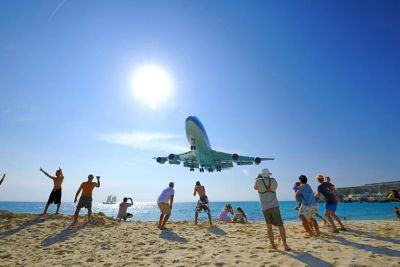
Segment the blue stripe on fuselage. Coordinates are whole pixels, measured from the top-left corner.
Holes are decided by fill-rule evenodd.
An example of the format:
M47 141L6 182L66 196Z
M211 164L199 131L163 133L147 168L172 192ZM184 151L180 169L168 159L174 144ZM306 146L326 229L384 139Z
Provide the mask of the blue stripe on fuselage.
M186 123L191 122L197 127L201 134L205 144L207 145L210 150L211 148L210 143L206 132L204 127L200 121L196 116L190 116L186 119Z

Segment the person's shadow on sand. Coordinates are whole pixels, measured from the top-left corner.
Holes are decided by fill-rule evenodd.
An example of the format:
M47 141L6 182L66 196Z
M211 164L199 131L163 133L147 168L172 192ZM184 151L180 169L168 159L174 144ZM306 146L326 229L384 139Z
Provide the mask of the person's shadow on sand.
M44 246L49 246L58 243L63 242L67 240L77 233L77 232L85 227L87 223L86 223L79 226L70 225L60 232L52 236L48 237L41 242L41 245Z
M182 237L175 233L170 230L165 229L167 230L162 230L160 234L159 233L159 237L167 240L172 241L183 243L186 243L187 241L187 239Z
M227 233L224 230L216 226L210 226L208 229L209 232L219 236L223 236Z
M16 228L2 232L0 234L0 239L2 239L8 237L21 231L27 228L36 224L41 223L49 219L48 217L44 217L38 216L40 217L35 218L24 223L20 225Z
M281 253L287 256L289 256L311 267L333 267L334 265L328 262L314 256L306 252L297 252L293 250L289 252L281 251Z
M370 233L359 230L352 229L348 229L347 232L352 233L355 235L359 235L372 239L374 239L382 241L389 242L397 244L400 244L400 239L393 238L380 236L374 235Z
M338 236L333 239L339 242L339 243L346 246L350 246L359 249L369 251L379 254L384 254L393 257L400 257L400 251L384 247L376 247L371 245L356 243L339 236Z

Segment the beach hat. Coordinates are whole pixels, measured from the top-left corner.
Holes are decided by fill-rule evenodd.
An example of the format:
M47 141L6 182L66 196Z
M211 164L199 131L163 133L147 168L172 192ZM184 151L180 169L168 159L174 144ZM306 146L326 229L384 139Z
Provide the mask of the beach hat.
M316 176L317 180L322 181L324 180L324 176L320 174Z
M269 170L268 168L264 168L263 170L262 168L261 176L266 177L270 177L271 174L272 176L272 174Z

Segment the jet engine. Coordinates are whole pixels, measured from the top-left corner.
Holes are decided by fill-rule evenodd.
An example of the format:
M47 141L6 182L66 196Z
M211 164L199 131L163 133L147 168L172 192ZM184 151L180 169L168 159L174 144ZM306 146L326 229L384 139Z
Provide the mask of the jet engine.
M167 161L167 158L165 157L157 157L156 160L158 163L163 164Z
M172 161L177 157L173 154L169 154L168 156L168 160L171 161Z
M232 160L235 162L239 160L239 155L235 153L233 154L232 155Z
M257 165L261 163L261 158L257 157L255 157L254 161L256 165L257 163Z

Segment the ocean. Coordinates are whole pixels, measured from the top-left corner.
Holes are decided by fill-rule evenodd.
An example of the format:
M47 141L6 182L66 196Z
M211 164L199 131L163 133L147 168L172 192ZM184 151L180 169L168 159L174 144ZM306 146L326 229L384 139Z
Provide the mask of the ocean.
M339 203L337 214L341 218L345 220L373 220L396 219L393 210L393 206L400 206L399 202L387 202L385 203ZM135 216L130 220L137 221L157 221L159 217L159 210L156 203L152 202L135 202L133 207L127 210ZM45 202L0 202L0 210L6 210L17 213L29 213L38 214L44 211ZM175 202L173 208L170 220L177 221L194 221L194 214L195 202ZM250 221L263 221L264 219L258 202L254 201L249 201L245 202L230 202L235 210L238 206L243 209ZM283 219L287 221L299 220L297 213L294 209L296 205L296 201L280 201L280 208ZM93 202L93 212L102 212L108 216L116 217L118 210L118 204L106 204ZM213 220L217 219L226 202L210 202L210 207ZM66 214L73 214L77 205L69 201L61 204L60 212ZM324 203L319 203L318 213L322 215L324 211ZM199 221L207 221L207 216L204 212L199 215ZM55 205L51 205L49 209L49 213L55 212ZM86 209L81 209L81 215L87 214Z

